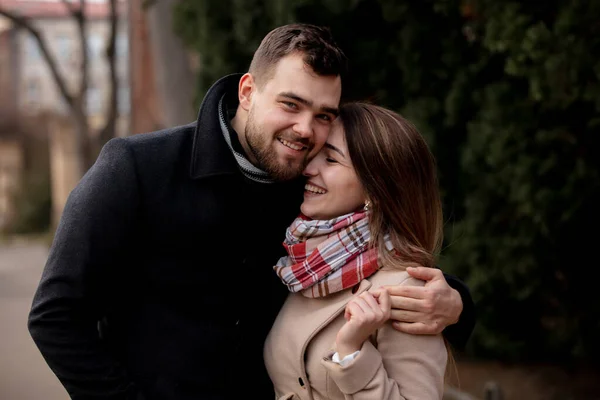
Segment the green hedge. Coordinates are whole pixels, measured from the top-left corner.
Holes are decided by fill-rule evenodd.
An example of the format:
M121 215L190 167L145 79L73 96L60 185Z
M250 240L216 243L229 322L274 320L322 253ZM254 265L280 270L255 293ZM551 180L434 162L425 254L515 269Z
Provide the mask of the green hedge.
M290 22L308 22L330 26L350 59L352 68L343 88L346 99L368 99L397 110L416 123L437 155L446 213L446 246L441 262L442 267L466 279L478 304L478 325L468 348L472 355L510 360L597 360L600 355L600 297L595 295L596 281L591 277L598 264L595 255L600 199L599 155L600 97L600 1L508 1L486 0L461 1L393 0L203 0L182 0L175 12L177 31L201 56L203 66L199 80L198 100L215 80L227 73L246 71L253 51L267 32L275 26Z

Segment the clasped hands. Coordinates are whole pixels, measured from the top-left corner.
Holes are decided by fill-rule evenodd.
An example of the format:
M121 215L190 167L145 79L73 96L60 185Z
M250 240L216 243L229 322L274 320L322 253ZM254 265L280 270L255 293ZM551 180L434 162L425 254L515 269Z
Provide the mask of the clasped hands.
M365 340L391 318L393 327L399 331L410 334L423 334L432 335L441 333L446 327L457 322L462 311L463 306L460 294L448 285L441 270L435 268L417 267L410 267L406 270L412 277L425 281L425 286L412 286L406 285L386 286L370 291L366 291L352 299L346 306L344 316L346 322L339 332L336 338L336 348L341 358L360 349Z

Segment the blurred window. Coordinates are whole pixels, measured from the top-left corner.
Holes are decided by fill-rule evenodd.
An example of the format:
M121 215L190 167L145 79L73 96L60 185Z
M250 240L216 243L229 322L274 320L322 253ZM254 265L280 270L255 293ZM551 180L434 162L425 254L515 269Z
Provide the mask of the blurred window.
M120 115L128 115L130 112L130 91L129 87L120 87L118 90L118 111Z
M96 115L100 113L102 109L102 102L101 93L100 89L91 83L90 83L87 89L86 96L86 107L89 115Z
M41 94L41 90L40 85L37 79L32 78L27 81L26 86L26 101L31 104L39 103Z
M116 50L116 54L117 58L121 59L122 58L126 58L128 55L128 48L129 46L127 34L121 33L116 37L116 44L115 42Z
M71 39L68 35L64 34L58 34L56 37L56 45L57 55L60 61L67 61L71 57L72 43Z
M96 59L102 56L103 51L104 41L100 34L91 34L88 38L88 56L92 59Z
M29 62L30 61L37 61L41 58L41 54L38 43L37 42L34 37L28 34L25 47L26 47L26 56Z
M39 79L34 77L35 78L30 78L25 82L25 86L24 101L25 109L29 112L35 112L39 111L42 101L42 88Z

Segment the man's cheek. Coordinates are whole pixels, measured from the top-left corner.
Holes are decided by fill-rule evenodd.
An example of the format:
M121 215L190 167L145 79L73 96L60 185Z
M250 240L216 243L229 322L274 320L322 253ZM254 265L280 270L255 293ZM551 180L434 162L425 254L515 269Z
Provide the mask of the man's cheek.
M329 130L328 130L324 132L319 132L319 133L316 137L316 139L314 145L314 152L317 153L322 149L326 142L329 134Z

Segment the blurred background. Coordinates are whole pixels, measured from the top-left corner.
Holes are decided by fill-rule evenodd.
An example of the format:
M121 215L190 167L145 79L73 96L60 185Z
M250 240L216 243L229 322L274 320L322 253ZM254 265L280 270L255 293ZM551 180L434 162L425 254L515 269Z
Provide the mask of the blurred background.
M445 206L446 240L439 266L467 281L477 305L478 323L466 350L455 350L459 382L448 388L447 399L600 399L600 283L595 272L600 265L594 250L599 238L600 206L600 0L581 0L286 0L0 0L0 400L56 400L69 398L36 349L26 329L26 318L54 230L69 192L94 161L102 145L112 137L133 135L193 121L204 92L221 75L245 71L262 37L275 26L291 22L306 22L329 26L350 60L351 71L344 83L344 98L369 100L398 111L415 123L426 137L437 158Z

